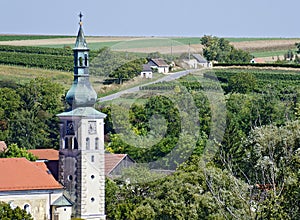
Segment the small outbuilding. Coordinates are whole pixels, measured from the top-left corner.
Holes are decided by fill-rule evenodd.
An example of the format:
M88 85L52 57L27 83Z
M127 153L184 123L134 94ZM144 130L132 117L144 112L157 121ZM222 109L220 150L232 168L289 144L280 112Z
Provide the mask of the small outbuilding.
M197 61L197 64L203 67L210 68L212 68L212 63L208 61L202 56L199 54L192 54L193 58Z
M143 70L141 72L141 78L150 78L150 80L153 76L153 72L151 66L148 64L143 64Z

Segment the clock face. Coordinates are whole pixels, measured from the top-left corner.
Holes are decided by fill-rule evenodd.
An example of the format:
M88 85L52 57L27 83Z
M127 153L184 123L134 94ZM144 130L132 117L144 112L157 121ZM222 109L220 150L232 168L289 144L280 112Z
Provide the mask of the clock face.
M96 134L97 132L97 130L96 121L89 121L88 124L88 133L91 134Z
M66 130L67 135L74 135L75 134L74 129L74 122L70 121L67 121Z

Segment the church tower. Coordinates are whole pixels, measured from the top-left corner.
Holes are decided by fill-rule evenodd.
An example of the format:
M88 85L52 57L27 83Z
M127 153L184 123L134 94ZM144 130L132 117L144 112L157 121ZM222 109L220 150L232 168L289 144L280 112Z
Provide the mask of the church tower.
M65 188L65 194L73 203L73 216L82 218L88 220L101 220L105 219L105 186L104 163L104 119L106 115L98 111L93 107L97 99L97 95L90 83L89 78L89 50L84 35L82 25L82 14L80 13L80 19L78 35L73 49L74 57L74 78L73 83L66 96L66 100L70 107L68 110L58 115L60 119L60 139L59 162L59 179Z

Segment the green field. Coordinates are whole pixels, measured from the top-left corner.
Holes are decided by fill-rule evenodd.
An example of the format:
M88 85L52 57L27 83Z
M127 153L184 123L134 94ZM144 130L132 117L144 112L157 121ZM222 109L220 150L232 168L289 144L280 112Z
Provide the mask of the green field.
M286 54L288 50L275 50L273 51L265 51L255 52L251 52L251 54L255 57L270 57L275 56L273 57L280 56L281 56L285 54L285 52ZM294 54L296 54L296 50L292 50Z
M72 82L73 78L73 74L69 72L58 71L52 70L48 70L37 68L29 68L17 66L0 65L0 81L4 82L7 81L16 82L14 83L22 84L30 81L31 79L39 77L44 77L50 80L50 81L59 83L63 85L66 89L69 88Z
M88 45L89 49L94 50L98 50L104 47L112 47L117 44L120 43L124 42L122 41L110 41L108 42L104 42L88 43ZM57 44L53 45L42 45L38 47L56 48L63 48L68 47L73 48L74 46L74 44Z
M55 35L0 35L0 41L8 41L25 40L31 40L46 39L63 38L68 38L72 36Z

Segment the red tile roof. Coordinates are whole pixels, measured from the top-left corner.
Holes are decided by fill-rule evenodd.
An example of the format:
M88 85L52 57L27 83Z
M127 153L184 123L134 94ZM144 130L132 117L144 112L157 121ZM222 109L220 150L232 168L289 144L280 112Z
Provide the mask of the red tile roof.
M105 156L105 175L109 175L112 170L128 155L126 154L114 154L106 153Z
M156 58L158 59L151 59L151 61L155 63L158 67L168 67L169 65L162 59L160 58Z
M57 182L51 174L47 172L48 169L41 163L35 162L31 162L24 158L0 158L0 191L8 191L31 190L54 189L63 189L62 185Z
M59 160L59 151L54 149L32 149L27 151L31 153L35 156L39 158L37 159L44 160Z
M0 141L0 152L4 151L6 148L7 150L7 146L5 142L4 141Z

